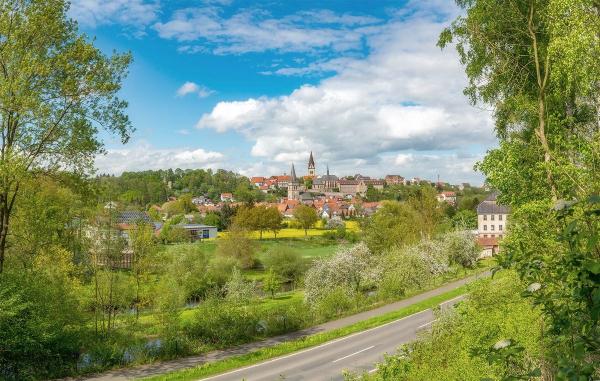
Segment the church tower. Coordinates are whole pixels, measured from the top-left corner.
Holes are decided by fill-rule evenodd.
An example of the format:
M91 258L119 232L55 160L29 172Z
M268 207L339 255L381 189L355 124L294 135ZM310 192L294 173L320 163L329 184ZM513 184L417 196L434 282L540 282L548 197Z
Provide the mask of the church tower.
M300 183L296 175L296 174L293 162L292 164L290 176L290 180L288 184L288 199L291 200L297 200L299 199L300 191Z
M312 177L316 176L315 164L312 151L311 151L308 163L308 176L312 176Z

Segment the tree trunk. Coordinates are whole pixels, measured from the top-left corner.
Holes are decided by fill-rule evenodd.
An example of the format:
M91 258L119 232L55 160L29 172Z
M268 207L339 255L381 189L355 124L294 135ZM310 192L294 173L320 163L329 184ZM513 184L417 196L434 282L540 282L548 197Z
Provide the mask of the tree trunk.
M544 160L547 180L551 190L553 200L558 200L558 194L552 172L550 167L550 163L552 159L551 152L546 136L546 115L545 92L549 76L550 67L549 56L547 51L543 65L540 58L540 51L537 38L536 31L534 24L535 2L532 0L529 11L528 29L532 44L538 89L538 126L535 133L539 140L544 154Z

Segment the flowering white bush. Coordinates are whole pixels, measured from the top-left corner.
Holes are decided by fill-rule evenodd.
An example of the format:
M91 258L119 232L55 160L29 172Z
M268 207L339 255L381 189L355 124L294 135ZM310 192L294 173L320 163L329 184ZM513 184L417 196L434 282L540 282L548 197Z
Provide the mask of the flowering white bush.
M480 255L480 249L476 242L475 235L469 231L457 231L455 232L447 233L442 239L448 256L451 263L460 265L464 267L474 267Z
M360 243L349 248L338 251L333 257L316 261L306 274L305 281L305 299L309 305L313 306L320 300L334 289L341 289L349 295L353 295L363 289L371 287L377 284L381 276L381 270L372 254L364 243Z
M325 228L328 229L336 229L340 227L345 227L345 223L344 222L340 217L335 216L330 219L329 219L325 225Z
M449 270L449 260L445 248L444 242L440 240L433 240L425 239L417 244L406 249L410 255L416 255L424 260L430 273L433 275L441 275Z

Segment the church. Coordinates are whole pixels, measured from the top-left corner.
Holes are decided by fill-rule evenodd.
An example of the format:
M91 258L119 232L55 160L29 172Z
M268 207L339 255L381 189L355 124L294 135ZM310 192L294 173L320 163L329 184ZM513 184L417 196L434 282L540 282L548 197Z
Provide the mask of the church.
M298 200L301 198L301 194L307 192L312 192L316 193L321 192L333 192L338 191L339 185L339 179L336 175L331 175L329 171L329 166L327 166L326 175L318 176L316 174L316 167L314 157L311 150L308 161L307 170L308 175L303 178L302 180L298 178L295 169L294 164L292 163L290 175L290 181L288 185L288 199L293 200ZM309 188L306 187L306 183L313 185ZM309 180L308 182L303 181L304 179Z

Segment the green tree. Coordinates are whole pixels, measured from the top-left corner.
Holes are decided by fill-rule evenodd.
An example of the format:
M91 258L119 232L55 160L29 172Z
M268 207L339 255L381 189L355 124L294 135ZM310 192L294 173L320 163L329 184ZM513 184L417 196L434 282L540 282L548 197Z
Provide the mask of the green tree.
M276 239L277 235L282 228L283 219L282 215L276 207L267 207L264 214L265 216L267 229L273 232Z
M315 209L309 206L301 204L294 208L293 214L295 219L305 231L305 236L307 236L308 229L314 226L317 221L318 221L318 217L317 213Z
M420 215L408 204L395 201L384 201L381 208L372 216L368 219L363 227L363 238L365 242L374 253L379 254L393 247L415 244L420 239L424 230L424 222Z
M97 133L100 128L119 135L122 141L126 142L132 129L124 111L127 104L117 96L131 58L129 54L107 57L83 36L79 34L76 23L67 17L68 3L63 0L35 1L13 1L0 2L0 61L2 65L0 87L0 220L0 273L3 269L11 219L23 182L37 173L52 173L61 170L71 170L80 173L91 169L95 154L100 152L102 145Z
M599 304L593 295L598 295L597 263L598 259L597 196L600 186L598 159L600 154L598 112L600 108L600 62L593 58L600 56L600 8L597 2L581 0L522 1L500 2L489 0L457 1L465 12L439 38L442 47L454 40L469 79L466 91L473 103L485 103L494 109L499 147L491 151L477 167L485 174L490 185L501 192L500 201L513 207L504 253L499 259L504 268L515 268L525 283L524 294L532 299L534 304L543 306L544 325L538 328L543 334L546 350L543 355L545 366L541 368L542 377L561 379L597 379L599 345L597 324Z
M263 291L270 294L272 299L274 298L276 293L281 289L281 281L278 275L271 269L267 273L263 280Z
M220 224L220 216L216 213L215 213L212 212L207 214L203 221L204 224L211 226L219 226Z
M273 272L285 281L292 282L292 286L300 279L306 269L306 264L301 254L290 247L282 245L277 245L270 248L261 259L262 263L268 270Z
M217 241L217 247L216 251L217 255L227 258L231 258L237 261L239 266L244 269L251 268L254 264L254 258L256 249L256 245L255 241L248 237L247 231L243 228L235 224L231 226L227 235Z
M155 249L154 236L154 230L152 226L145 223L139 222L129 231L130 247L132 257L131 264L131 270L135 280L135 297L134 304L136 312L136 319L139 319L139 315L140 307L147 306L150 302L150 295L144 292L144 285L149 282L149 278L153 265L152 261Z

